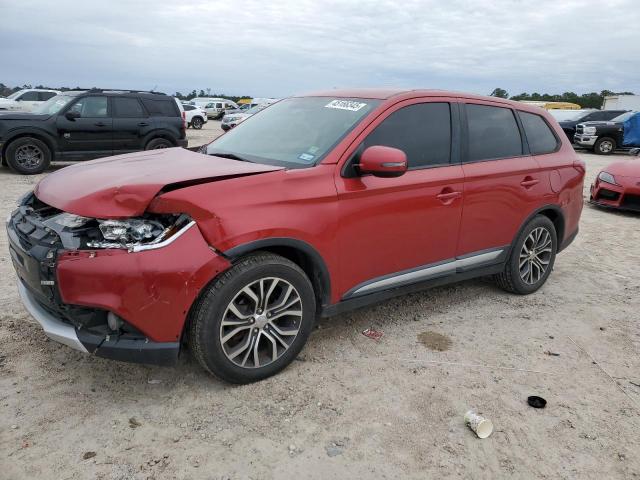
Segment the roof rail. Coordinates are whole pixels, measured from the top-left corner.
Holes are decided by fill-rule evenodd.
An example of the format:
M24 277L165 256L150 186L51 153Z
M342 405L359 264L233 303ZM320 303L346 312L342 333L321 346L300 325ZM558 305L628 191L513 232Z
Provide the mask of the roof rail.
M118 89L106 89L93 87L88 89L82 88L73 88L66 91L85 91L93 93L105 93L114 92L135 93L147 93L161 95L167 95L163 92L149 91L140 90Z

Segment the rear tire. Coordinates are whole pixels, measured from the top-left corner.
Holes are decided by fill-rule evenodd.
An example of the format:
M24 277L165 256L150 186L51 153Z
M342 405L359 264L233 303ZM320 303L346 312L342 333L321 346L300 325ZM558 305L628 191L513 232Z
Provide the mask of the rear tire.
M9 167L18 173L25 175L30 175L42 173L49 167L52 156L49 147L42 141L36 138L30 137L23 137L11 142L6 149L6 160Z
M313 328L316 313L315 296L311 282L299 266L284 257L265 252L259 252L245 257L216 279L205 289L193 309L190 317L189 342L197 360L210 373L228 382L242 384L253 382L269 377L283 370L301 351Z
M198 130L202 128L204 122L202 121L204 120L199 117L194 117L191 122L191 127L194 129Z
M608 155L613 153L616 147L616 143L614 139L609 137L602 137L597 139L596 143L594 145L594 153L601 155Z
M553 268L557 250L557 234L554 224L548 217L541 215L536 215L525 227L520 233L513 245L510 256L503 272L494 276L497 285L508 292L523 295L533 293L545 283Z
M162 138L155 138L151 140L150 140L145 147L145 150L149 150L169 148L173 147L173 145L169 140Z

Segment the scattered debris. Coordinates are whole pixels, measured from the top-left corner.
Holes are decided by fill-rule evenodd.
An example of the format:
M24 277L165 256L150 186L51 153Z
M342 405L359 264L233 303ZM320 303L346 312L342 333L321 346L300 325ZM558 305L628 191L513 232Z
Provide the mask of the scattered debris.
M347 446L349 441L350 440L346 437L338 439L333 439L325 448L326 452L329 457L334 457L343 453Z
M288 446L289 455L291 456L295 455L297 451L297 449L296 445L292 444Z
M378 341L381 339L384 334L384 332L377 330L372 327L370 327L363 331L362 334L367 337L372 339Z
M452 346L452 342L447 336L431 331L426 331L416 335L419 342L429 349L442 352L447 350Z
M549 356L560 356L560 354L558 353L553 352L549 351L544 351L544 355L545 354Z
M152 384L153 385L162 383L162 381L158 379L148 379L148 384Z
M491 435L493 429L493 425L491 421L477 414L472 410L470 410L465 414L464 419L465 423L478 437L482 439L486 438Z
M18 425L14 425L16 424L12 425L11 424L11 429L15 430L18 429Z
M135 417L131 417L129 420L129 424L130 428L136 428L142 426L142 425Z
M542 409L540 408L545 408L547 402L544 398L537 396L529 396L527 400L528 404L532 407Z
M600 327L598 328L602 331L605 331L605 327Z
M86 451L82 456L83 460L86 460L94 457L97 455L96 452L92 451Z

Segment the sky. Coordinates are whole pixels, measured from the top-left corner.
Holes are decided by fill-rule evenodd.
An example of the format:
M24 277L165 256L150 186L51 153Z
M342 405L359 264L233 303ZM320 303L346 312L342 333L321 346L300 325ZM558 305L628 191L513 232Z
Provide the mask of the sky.
M555 93L609 90L640 92L640 0L497 0L487 1L439 0L405 1L213 0L132 0L70 1L0 0L0 81L6 85L41 84L52 86L151 89L172 93L211 88L211 92L262 97L281 97L315 90L348 87L436 88L488 94L497 86L514 95L524 92Z

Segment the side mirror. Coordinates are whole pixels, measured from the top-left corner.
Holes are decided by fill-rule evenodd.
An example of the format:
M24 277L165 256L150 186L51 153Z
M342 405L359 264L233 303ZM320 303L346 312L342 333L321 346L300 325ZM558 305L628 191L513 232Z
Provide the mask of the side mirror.
M360 174L371 174L378 177L388 178L391 177L398 177L404 174L407 170L407 159L406 155L402 150L390 147L382 146L370 146L363 151L360 157L360 162L357 167Z
M65 113L65 116L68 120L73 121L77 118L80 118L81 116L80 112L79 112L71 110Z

